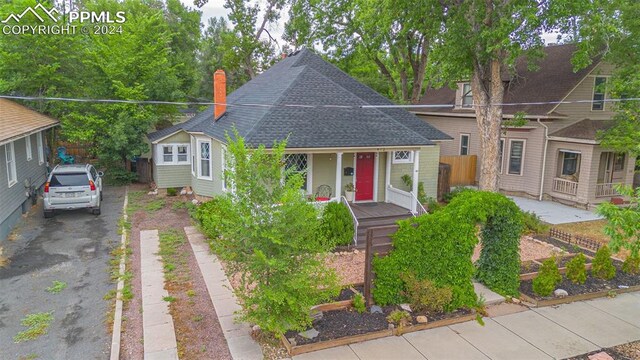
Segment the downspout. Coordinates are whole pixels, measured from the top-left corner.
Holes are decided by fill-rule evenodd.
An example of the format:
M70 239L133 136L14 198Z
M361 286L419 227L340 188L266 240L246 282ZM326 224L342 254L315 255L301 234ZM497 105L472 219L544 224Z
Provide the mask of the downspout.
M548 139L549 141L548 131L549 129L547 125L543 124L540 120L540 118L537 118L537 122L542 126L544 127L545 131L544 137L545 139L543 151L542 169L541 173L541 177L539 193L539 201L542 201L543 197L543 191L545 175L547 153Z

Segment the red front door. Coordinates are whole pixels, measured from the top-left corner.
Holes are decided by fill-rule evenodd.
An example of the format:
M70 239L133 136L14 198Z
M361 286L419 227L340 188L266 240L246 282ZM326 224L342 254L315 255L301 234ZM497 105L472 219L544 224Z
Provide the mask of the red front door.
M373 200L374 182L374 167L375 153L356 153L356 182L355 186L356 190L355 199L357 201Z

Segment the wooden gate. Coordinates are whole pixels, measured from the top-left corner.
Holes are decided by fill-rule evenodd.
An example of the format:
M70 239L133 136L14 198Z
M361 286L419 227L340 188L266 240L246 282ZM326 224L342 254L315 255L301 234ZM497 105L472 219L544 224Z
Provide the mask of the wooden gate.
M474 185L476 181L476 177L477 155L460 155L458 156L440 156L440 163L442 163L450 165L450 186L470 185Z
M367 229L366 236L365 261L364 297L367 306L373 305L372 287L375 276L373 272L372 264L374 256L385 256L392 250L393 246L389 235L395 233L399 227L396 225L388 225L386 226L372 227Z

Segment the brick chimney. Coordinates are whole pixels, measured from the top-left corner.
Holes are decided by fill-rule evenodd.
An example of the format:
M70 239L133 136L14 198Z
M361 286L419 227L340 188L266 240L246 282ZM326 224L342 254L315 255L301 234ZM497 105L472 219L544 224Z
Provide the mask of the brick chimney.
M215 72L213 77L214 95L214 121L218 120L226 111L226 76L224 71L219 69Z

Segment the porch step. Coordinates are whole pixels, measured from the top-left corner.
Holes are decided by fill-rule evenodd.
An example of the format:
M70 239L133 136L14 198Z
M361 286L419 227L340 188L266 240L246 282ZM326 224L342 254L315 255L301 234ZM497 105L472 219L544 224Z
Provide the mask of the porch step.
M366 233L369 228L382 226L395 225L398 220L406 219L411 217L411 214L404 215L399 215L380 217L375 217L359 220L359 224L357 234L357 240L358 244L357 248L364 248L366 245ZM390 229L381 232L376 235L390 235L396 230ZM387 242L383 238L379 238L375 241L380 242Z

